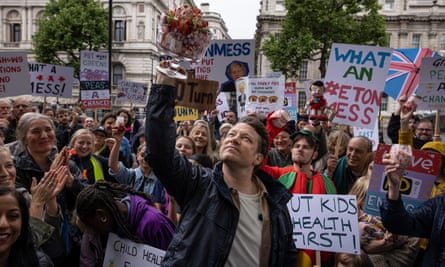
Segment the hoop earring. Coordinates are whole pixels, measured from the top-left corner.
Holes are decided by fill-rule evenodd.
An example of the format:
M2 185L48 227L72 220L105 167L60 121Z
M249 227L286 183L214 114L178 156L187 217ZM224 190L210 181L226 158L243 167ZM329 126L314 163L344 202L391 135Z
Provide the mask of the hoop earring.
M100 221L101 219L101 223L102 221L103 223L107 222L107 218L105 217L101 217Z

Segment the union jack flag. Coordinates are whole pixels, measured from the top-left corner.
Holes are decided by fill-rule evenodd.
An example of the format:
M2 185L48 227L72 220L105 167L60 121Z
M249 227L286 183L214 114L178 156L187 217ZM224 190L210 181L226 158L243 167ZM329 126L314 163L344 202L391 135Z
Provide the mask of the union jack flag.
M392 58L388 72L385 85L384 92L394 99L398 99L400 96L405 95L409 96L417 91L419 82L419 74L422 58L427 57L436 57L441 55L428 48L407 48L405 49L393 49Z

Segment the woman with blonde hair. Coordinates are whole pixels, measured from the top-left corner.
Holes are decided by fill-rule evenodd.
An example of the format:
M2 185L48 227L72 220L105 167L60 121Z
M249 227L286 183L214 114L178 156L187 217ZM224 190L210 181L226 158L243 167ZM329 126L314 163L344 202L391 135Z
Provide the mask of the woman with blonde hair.
M194 122L194 124L189 135L193 140L195 144L197 154L204 154L208 155L211 159L213 165L215 162L215 152L214 148L216 148L216 141L214 137L213 130L209 126L208 122L204 120L198 120Z
M69 144L71 148L70 153L70 161L74 162L81 171L82 175L82 180L88 183L88 184L92 184L100 180L106 180L116 182L116 180L109 174L108 169L108 158L103 157L99 155L93 154L94 146L95 136L93 132L87 129L81 129L76 131L72 137Z

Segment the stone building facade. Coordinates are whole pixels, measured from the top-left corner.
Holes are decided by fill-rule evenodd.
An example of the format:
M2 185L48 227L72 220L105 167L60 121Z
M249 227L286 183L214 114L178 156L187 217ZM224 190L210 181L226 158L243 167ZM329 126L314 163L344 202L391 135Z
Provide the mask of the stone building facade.
M443 54L445 53L445 0L379 0L379 4L383 6L380 12L384 17L386 25L386 30L388 34L390 47L395 48L430 48ZM286 10L284 6L284 0L263 0L261 3L260 13L257 20L257 26L255 38L258 51L257 66L258 75L263 75L271 71L270 63L262 52L261 45L268 37L269 33L273 34L278 32L280 28L280 22L286 14ZM306 99L304 88L304 80L319 79L320 75L318 68L318 62L303 62L300 71L299 79L295 81L297 86L299 105L305 104ZM398 105L392 98L388 97L383 99L382 103L381 122L381 130L385 131L384 126L387 125L388 119L391 114Z

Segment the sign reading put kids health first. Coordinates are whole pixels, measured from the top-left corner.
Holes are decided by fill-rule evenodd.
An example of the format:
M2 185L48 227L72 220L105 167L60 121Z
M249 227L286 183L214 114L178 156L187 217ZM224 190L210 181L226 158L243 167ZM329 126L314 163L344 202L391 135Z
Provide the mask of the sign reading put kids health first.
M406 209L409 211L420 205L425 201L429 199L436 176L439 170L441 159L441 155L430 151L416 150L413 149L413 157L409 166L407 167L401 180L400 193ZM388 182L384 170L385 167L382 163L383 155L390 152L391 146L380 144L377 150L365 202L364 211L369 214L379 216L380 214L380 206L385 198L388 188Z
M333 44L330 55L326 76L324 80L326 89L325 95L328 105L336 111L336 115L334 122L341 124L345 124L364 128L373 129L378 116L379 110L388 69L391 59L392 49L383 47L363 46L344 44Z

